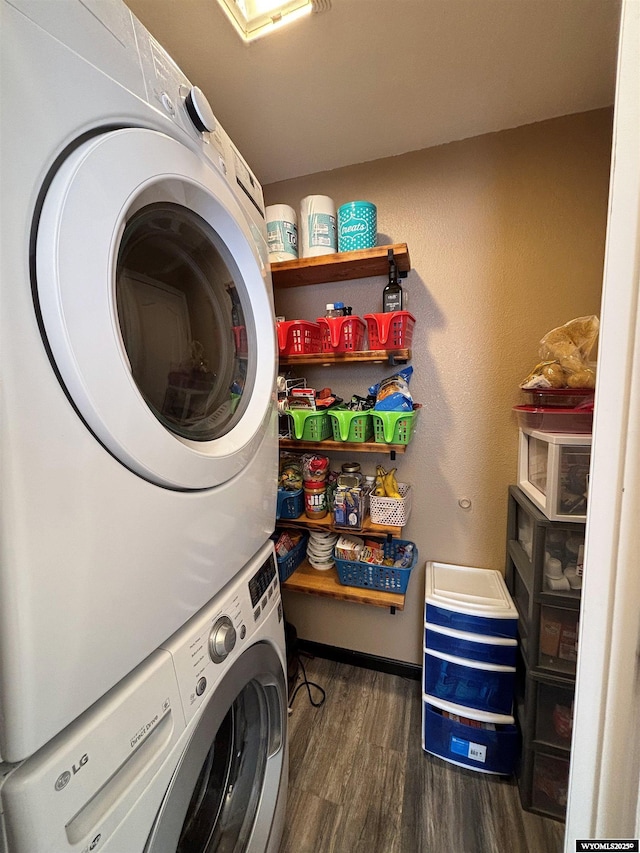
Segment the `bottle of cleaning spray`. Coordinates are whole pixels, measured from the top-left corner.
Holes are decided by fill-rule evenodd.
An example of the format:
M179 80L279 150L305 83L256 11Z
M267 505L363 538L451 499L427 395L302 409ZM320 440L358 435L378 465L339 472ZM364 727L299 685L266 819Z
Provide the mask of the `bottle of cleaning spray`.
M403 310L403 292L398 279L397 265L390 251L389 264L389 280L383 291L383 313L399 311Z

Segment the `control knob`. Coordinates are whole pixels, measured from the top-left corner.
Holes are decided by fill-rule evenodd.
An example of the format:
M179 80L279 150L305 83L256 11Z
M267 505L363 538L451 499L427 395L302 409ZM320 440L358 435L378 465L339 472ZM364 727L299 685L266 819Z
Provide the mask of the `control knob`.
M189 91L185 99L185 107L190 119L198 131L202 133L207 132L213 132L216 127L216 120L210 105L206 97L199 87L193 86Z
M223 662L235 646L236 640L236 632L232 622L227 616L222 616L215 622L210 633L209 640L209 653L213 662L218 663Z

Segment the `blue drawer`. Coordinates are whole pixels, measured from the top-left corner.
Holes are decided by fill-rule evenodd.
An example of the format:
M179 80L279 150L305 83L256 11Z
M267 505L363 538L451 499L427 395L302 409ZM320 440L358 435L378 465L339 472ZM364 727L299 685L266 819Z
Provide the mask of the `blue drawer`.
M495 664L484 664L441 654L425 648L423 672L423 692L443 700L470 708L497 714L511 714L514 694L515 667L500 666Z
M509 775L514 772L520 749L520 735L515 724L494 724L489 728L483 723L478 727L457 721L438 708L423 700L423 746L424 750L445 760L477 771L502 775Z
M478 616L439 607L426 602L425 613L425 622L450 628L456 630L496 637L515 638L517 634L517 617L505 619Z
M428 624L425 627L425 647L440 652L458 657L481 662L511 666L515 666L517 651L517 640L509 638L494 637L463 632Z

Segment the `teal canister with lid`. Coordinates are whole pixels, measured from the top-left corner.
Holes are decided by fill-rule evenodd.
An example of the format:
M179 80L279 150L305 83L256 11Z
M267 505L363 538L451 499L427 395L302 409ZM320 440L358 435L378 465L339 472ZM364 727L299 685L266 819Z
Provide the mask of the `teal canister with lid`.
M377 210L375 205L367 201L351 201L340 206L337 213L338 239L338 252L344 252L376 247L377 242Z

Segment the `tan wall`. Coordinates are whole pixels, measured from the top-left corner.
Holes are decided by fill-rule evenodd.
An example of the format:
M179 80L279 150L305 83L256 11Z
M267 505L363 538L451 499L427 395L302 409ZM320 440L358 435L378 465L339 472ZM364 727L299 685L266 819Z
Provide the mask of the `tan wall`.
M399 479L414 486L414 512L403 534L418 544L421 560L410 581L405 611L392 615L381 609L289 593L285 597L286 614L302 638L414 663L421 662L424 561L428 559L504 570L507 488L516 478L517 427L510 407L521 401L519 383L537 361L538 341L546 331L577 316L599 312L607 207L612 112L598 110L272 185L265 188L266 204L288 203L298 210L300 199L309 194L327 194L339 204L361 198L377 204L379 242L407 242L413 267L403 285L417 321L413 345L412 395L423 407L417 432L405 455L397 459ZM322 316L326 302L342 298L359 315L380 309L384 279L373 278L350 282L276 291L276 311L290 319ZM347 368L309 369L304 374L316 388L329 385L343 396L359 393L391 371L368 364ZM378 457L358 455L358 460L372 472ZM471 500L471 509L459 508L462 497ZM338 464L348 457L336 455Z

